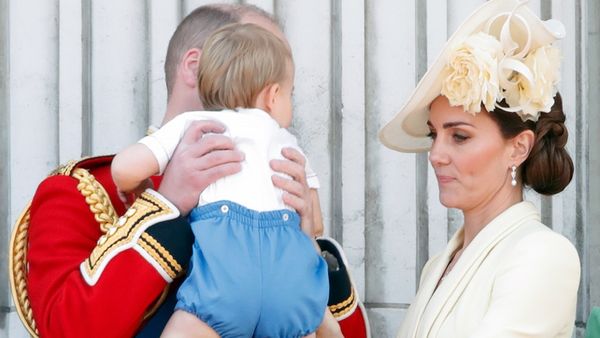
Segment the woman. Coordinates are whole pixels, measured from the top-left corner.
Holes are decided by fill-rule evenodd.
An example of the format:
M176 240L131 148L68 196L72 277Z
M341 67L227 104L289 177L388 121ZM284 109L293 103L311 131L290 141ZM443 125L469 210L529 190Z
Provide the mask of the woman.
M564 28L557 21L543 22L517 0L490 0L476 11L449 40L439 59L435 61L399 114L379 132L382 143L392 149L408 152L430 150L429 159L437 177L441 202L444 206L463 210L464 224L452 238L444 252L430 260L424 267L418 293L405 318L398 337L572 337L580 269L577 253L570 241L541 224L539 211L534 205L523 200L523 188L529 187L542 194L553 195L563 190L572 178L573 164L565 148L567 133L561 99L557 91L560 57L552 42L564 35Z

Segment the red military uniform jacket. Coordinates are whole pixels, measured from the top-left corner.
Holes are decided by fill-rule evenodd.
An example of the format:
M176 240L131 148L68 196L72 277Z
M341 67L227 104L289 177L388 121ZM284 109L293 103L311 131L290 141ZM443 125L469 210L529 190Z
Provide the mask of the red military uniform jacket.
M26 273L27 295L35 323L32 332L38 330L40 337L132 337L163 300L170 283L183 273L191 255L193 236L188 222L182 218L174 205L154 191L145 191L128 210L119 198L110 173L110 165L113 155L86 159L66 165L58 169L40 184L31 202L27 234ZM322 249L334 254L340 265L338 269L330 272L330 291L329 308L338 321L344 335L349 338L370 337L366 312L360 303L346 267L347 263L340 246L332 239L324 238L317 240ZM27 309L22 306L22 301L17 300L21 316ZM154 179L155 186L160 179Z
M31 203L27 259L28 263L27 290L37 328L42 337L130 337L134 335L169 283L182 272L190 257L193 237L187 222L179 217L178 209L157 193L146 192L137 199L128 211L120 200L110 174L111 156L88 159L63 168L40 183Z

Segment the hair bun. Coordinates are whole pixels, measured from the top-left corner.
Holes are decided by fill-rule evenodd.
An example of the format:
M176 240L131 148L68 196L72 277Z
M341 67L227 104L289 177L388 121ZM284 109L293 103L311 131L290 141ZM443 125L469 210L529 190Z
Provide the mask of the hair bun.
M550 114L542 113L536 125L536 138L542 139L548 142L554 142L556 147L565 148L568 137L568 132L564 123L564 119L560 119L553 118Z
M555 137L559 137L563 135L565 133L566 129L564 123L560 122L561 123L553 123L550 129L549 130L549 134Z
M558 93L555 98L555 102L550 112L541 114L539 119L536 124L535 133L535 142L528 158L523 164L523 183L529 186L539 193L546 195L552 195L561 192L568 185L572 178L574 169L573 163L571 158L565 147L568 139L568 131L564 123L565 119L565 115L562 109L562 100Z

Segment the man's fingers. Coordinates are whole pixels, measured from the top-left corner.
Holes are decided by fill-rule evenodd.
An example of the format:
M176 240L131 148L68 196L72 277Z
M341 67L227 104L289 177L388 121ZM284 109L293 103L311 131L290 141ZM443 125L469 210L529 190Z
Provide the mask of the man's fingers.
M202 133L206 134L207 133L223 133L226 129L225 125L218 121L214 120L205 120L201 121L193 121L190 125L190 127L194 126L194 128L198 128L200 129Z
M213 150L205 155L197 159L196 166L197 170L205 170L221 165L229 163L238 163L244 160L244 153L236 150Z
M183 136L181 142L190 143L194 143L203 137L206 133L214 133L219 134L225 132L225 126L221 123L217 121L207 120L201 121L193 121L189 126Z
M289 160L294 162L301 166L303 169L305 166L306 160L303 154L296 149L290 147L286 147L282 149L282 155Z
M304 188L302 184L296 181L282 177L278 175L272 175L272 181L275 186L285 191L289 194L294 195L299 198L303 197Z
M275 171L281 173L285 174L291 177L296 181L304 185L306 181L305 172L304 166L290 160L281 160L275 159L270 161L271 168Z
M305 201L301 198L294 195L288 193L284 193L282 196L283 202L287 205L293 208L301 217L304 216L306 208L305 207Z
M220 134L226 129L221 123L213 121L196 121L190 124L166 168L159 191L162 195L176 205L182 214L186 215L198 202L199 195L207 186L224 177L239 172L244 155L242 152L235 150L235 145L231 138Z
M194 143L182 145L184 144L180 144L179 146L184 147L187 156L194 158L198 158L208 154L213 151L224 150L235 150L235 144L232 139L224 135L210 134L211 135L206 135L199 141Z
M207 180L213 182L224 177L237 173L241 171L241 164L238 162L230 162L211 167L203 171L203 174Z

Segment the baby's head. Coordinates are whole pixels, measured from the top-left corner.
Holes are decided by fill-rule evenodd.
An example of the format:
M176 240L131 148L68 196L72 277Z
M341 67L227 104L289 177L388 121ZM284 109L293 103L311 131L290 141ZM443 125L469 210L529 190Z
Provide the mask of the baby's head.
M291 52L287 44L268 31L254 24L241 24L237 23L228 25L218 30L207 39L203 47L198 75L198 83L200 98L206 110L215 110L245 108L260 108L268 113L283 127L287 127L291 124L292 111L292 94L294 75L294 67Z

